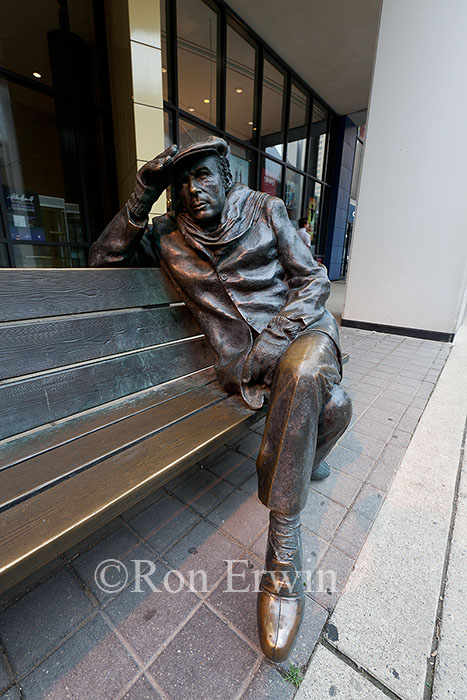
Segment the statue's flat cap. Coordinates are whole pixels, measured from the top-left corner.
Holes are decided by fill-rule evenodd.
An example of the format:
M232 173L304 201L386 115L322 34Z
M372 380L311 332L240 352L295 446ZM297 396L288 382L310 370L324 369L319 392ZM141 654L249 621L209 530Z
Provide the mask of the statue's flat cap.
M189 160L213 155L226 156L229 151L228 143L222 138L214 136L208 136L205 140L193 143L180 149L173 158L173 165L175 169L181 164L183 164Z

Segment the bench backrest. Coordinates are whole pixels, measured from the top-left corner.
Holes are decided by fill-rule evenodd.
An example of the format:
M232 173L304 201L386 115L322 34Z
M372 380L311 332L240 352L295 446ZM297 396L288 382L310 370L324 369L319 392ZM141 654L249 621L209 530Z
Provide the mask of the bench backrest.
M198 326L161 270L155 269L14 269L0 271L0 440L191 373L213 364L213 354Z

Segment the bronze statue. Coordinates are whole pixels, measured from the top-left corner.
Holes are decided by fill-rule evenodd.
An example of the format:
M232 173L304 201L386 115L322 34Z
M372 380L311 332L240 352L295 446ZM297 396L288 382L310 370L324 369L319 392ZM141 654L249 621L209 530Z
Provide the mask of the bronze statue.
M317 264L289 220L284 203L280 199L233 182L227 158L228 144L221 138L211 137L181 149L174 145L138 170L135 191L90 250L90 266L151 266L161 264L201 326L217 357L215 368L219 382L227 392L241 395L249 408L260 409L266 401L269 405L264 434L257 461L259 499L271 510L265 569L258 598L258 623L261 646L267 659L278 662L288 657L303 616L305 602L301 555L300 513L306 502L310 479L324 479L330 472L324 459L348 425L351 415L351 402L339 384L342 372L337 323L324 305L331 289L324 265ZM172 182L176 193L175 211L153 219L152 227L148 227L148 215L152 205Z

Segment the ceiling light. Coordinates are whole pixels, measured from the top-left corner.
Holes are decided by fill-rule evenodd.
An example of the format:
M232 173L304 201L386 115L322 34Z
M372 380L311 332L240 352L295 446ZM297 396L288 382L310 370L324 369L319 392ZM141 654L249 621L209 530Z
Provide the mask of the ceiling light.
M190 112L194 112L195 110L195 108L193 107L189 107L188 110Z
M43 77L42 76L39 72L34 72L32 73L33 77L34 77L39 79Z
M252 126L253 125L253 121L248 121L248 123L247 121L248 125Z
M237 87L235 90L236 93L238 94L242 94L243 92L243 88L241 87Z
M210 103L210 99L208 98L204 98L203 101L205 104L209 104Z

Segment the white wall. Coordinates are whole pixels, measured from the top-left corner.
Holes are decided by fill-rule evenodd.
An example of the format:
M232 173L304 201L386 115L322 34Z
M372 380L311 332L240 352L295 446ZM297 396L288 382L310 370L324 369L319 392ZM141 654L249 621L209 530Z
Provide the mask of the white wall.
M456 330L466 287L467 255L467 1L461 0L384 0L376 56L357 214L352 245L346 299L343 314L345 319L451 333Z

